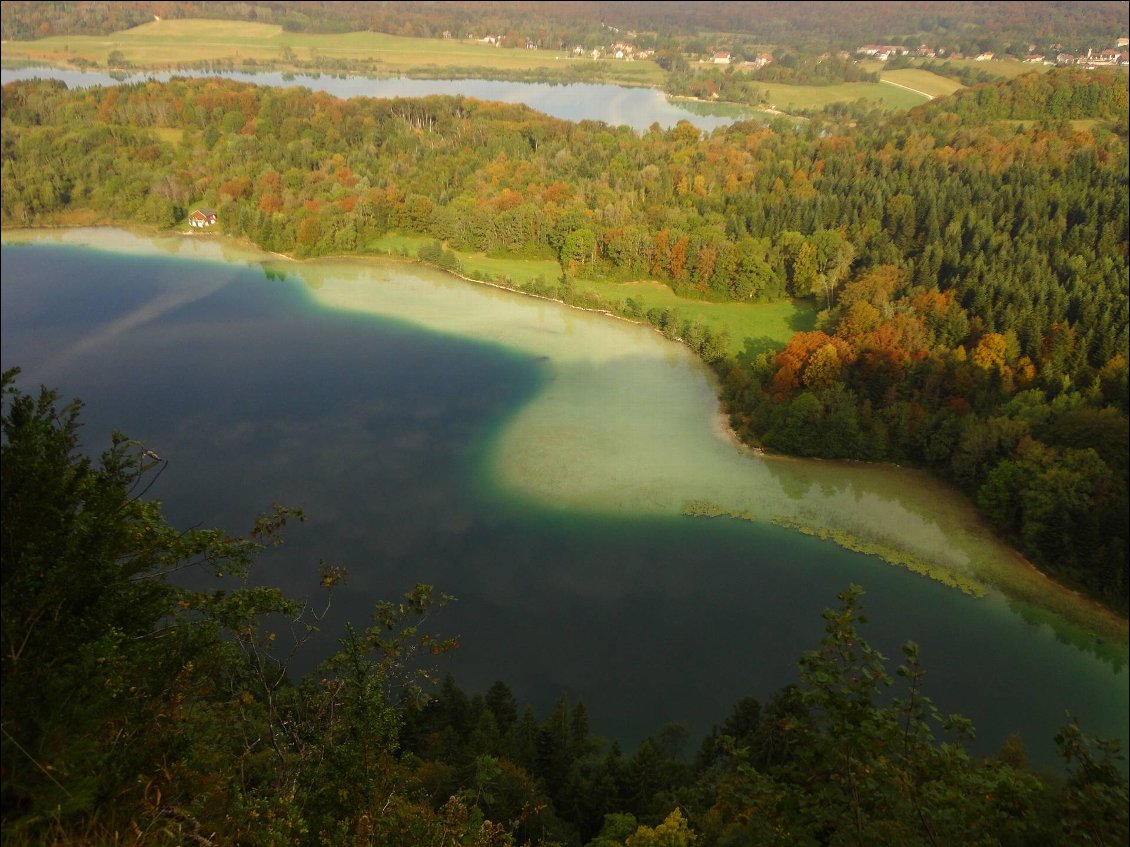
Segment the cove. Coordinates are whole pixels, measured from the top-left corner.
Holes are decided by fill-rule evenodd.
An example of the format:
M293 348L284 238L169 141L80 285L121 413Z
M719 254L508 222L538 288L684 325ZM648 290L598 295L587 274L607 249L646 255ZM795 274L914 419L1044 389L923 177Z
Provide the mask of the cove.
M944 710L968 714L979 729L978 749L992 751L1009 732L1020 731L1037 761L1052 761L1052 737L1070 708L1090 733L1126 739L1127 687L1125 629L1016 562L957 497L918 474L892 468L768 459L743 453L725 438L709 374L685 349L640 326L461 281L414 265L364 260L289 263L210 238L143 237L102 229L34 233L26 245L3 233L3 365L21 365L24 391L44 382L87 401L87 447L97 449L117 427L169 457L170 467L156 491L176 524L214 523L240 531L273 500L303 507L312 517L268 563L264 578L302 596L315 593L314 565L320 557L350 569L348 589L335 600L334 621L365 621L371 604L424 580L460 598L441 621L464 645L446 665L468 689L481 691L499 677L543 712L560 692L584 699L595 729L629 745L671 720L702 733L744 695L764 699L795 678L796 658L821 637L820 613L850 581L864 586L869 640L890 657L907 638L922 643L928 691ZM992 590L979 600L908 571L778 526L777 517L902 547L983 582ZM755 520L682 516L689 501L707 501Z
M173 77L213 77L277 88L302 87L331 94L336 97L413 98L440 95L464 96L484 100L526 105L550 116L570 121L597 120L613 126L625 125L644 132L654 123L668 129L685 120L706 132L745 119L765 119L765 114L752 109L670 99L656 89L585 83L527 83L474 79L445 80L439 79L377 78L328 75L308 76L277 72L258 73L185 71L181 72L146 72L123 78L102 72L69 70L42 67L0 70L0 84L36 78L61 80L71 87L109 86L149 80L166 81Z

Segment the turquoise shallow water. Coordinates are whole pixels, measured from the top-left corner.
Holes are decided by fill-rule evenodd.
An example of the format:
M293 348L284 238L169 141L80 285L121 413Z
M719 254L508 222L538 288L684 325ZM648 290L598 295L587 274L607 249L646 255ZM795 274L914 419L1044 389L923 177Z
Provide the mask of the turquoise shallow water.
M333 625L365 620L372 603L425 580L460 598L439 623L462 636L462 647L445 666L469 689L482 690L498 677L544 711L561 691L585 700L595 729L631 745L669 720L703 731L743 695L765 697L793 679L797 657L821 637L820 613L850 581L865 586L870 638L891 657L906 638L922 643L930 692L944 709L973 717L982 749L994 749L1009 731L1021 731L1038 759L1051 759L1051 738L1069 708L1095 733L1126 738L1127 672L1098 649L1065 644L1071 628L1026 622L1022 604L996 592L979 601L898 568L767 523L776 514L898 538L972 572L1004 552L986 542L956 503L892 470L793 462L768 462L742 454L719 435L710 378L685 351L642 328L465 283L403 265L339 262L259 267L260 258L201 239L142 241L114 232L53 237L77 244L4 244L2 364L23 366L25 390L42 381L87 401L86 443L94 450L118 427L171 459L155 491L177 524L216 523L240 530L274 500L303 507L311 517L267 563L266 577L302 594L315 592L314 564L321 557L349 568L349 586L335 601ZM763 520L691 519L677 514L694 497L749 509ZM125 253L76 247L86 239Z

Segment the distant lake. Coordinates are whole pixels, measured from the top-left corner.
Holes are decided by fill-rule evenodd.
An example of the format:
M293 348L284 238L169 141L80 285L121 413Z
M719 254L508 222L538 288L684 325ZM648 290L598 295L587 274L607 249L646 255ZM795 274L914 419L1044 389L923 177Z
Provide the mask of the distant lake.
M893 660L906 639L921 643L929 693L943 711L970 715L978 730L977 751L993 752L1010 732L1020 731L1036 762L1054 761L1053 737L1070 709L1089 733L1128 740L1125 644L1108 651L1041 606L993 591L978 600L908 571L772 524L776 514L889 538L974 573L1012 554L983 534L961 501L914 472L860 465L761 459L741 452L719 434L711 375L687 350L639 326L464 282L413 264L371 260L284 263L207 237L138 238L112 229L36 233L30 243L3 242L0 290L0 354L4 368L20 365L23 391L44 383L85 401L84 446L98 452L117 428L163 455L170 465L152 490L176 526L215 525L242 532L274 501L300 507L310 515L264 563L262 578L301 596L316 596L318 559L345 566L351 575L335 602L326 637L337 637L345 621L365 624L373 604L424 580L459 599L434 620L443 632L461 634L462 648L440 661L468 691L482 692L499 678L544 715L561 692L586 703L594 732L619 739L628 749L666 722L681 722L700 736L744 695L765 699L796 678L797 657L819 644L822 612L852 581L865 587L866 638ZM695 498L749 511L755 520L685 517L680 507Z
M763 114L752 110L735 114L735 107L692 102L685 108L656 89L580 83L558 84L513 82L470 79L452 80L430 79L342 77L326 74L311 76L273 72L258 73L185 71L173 73L144 72L124 77L96 71L77 71L48 68L26 68L0 71L0 84L31 78L59 79L71 87L108 86L151 79L165 82L172 77L218 77L259 85L277 87L299 86L345 98L361 96L378 98L421 97L432 95L460 95L483 100L522 104L554 117L570 121L597 120L614 126L627 125L641 132L655 123L667 129L684 120L706 131L751 117L764 118Z

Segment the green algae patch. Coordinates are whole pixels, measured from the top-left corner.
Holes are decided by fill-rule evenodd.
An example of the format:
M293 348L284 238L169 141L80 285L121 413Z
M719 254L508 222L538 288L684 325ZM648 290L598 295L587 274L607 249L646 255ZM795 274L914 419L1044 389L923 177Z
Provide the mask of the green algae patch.
M728 509L712 501L706 500L689 500L684 503L681 511L682 515L690 517L717 518L724 517L751 522L757 522L755 514L747 510L736 510Z
M788 518L776 517L772 521L779 526L828 541L851 551L875 556L888 563L934 580L948 587L955 588L972 597L980 598L989 595L989 589L975 579L886 545L865 540L841 530L813 527Z

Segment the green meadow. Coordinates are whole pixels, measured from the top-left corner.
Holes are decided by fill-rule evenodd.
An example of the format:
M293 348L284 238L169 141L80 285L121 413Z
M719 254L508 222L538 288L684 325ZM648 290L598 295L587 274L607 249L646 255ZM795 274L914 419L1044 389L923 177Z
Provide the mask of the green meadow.
M591 293L593 301L606 304L615 312L628 312L630 298L644 315L651 309L674 309L683 321L700 322L717 334L726 333L729 337L729 353L754 355L769 349L783 346L794 332L812 330L815 326L815 311L810 304L800 301L765 303L710 302L680 297L667 286L656 281L612 282L578 279L571 281L574 291L582 296ZM487 281L530 293L539 293L549 286L555 287L561 275L560 265L554 260L487 256L481 253L471 254L453 250L461 264L463 274L472 279ZM432 243L434 239L406 234L390 233L368 243L367 249L374 253L415 257L421 246Z
M964 87L961 83L919 68L906 68L890 71L881 71L881 80L918 91L930 97L936 97L947 96Z
M804 110L818 110L835 103L853 102L861 99L892 110L909 109L923 104L928 98L897 86L872 83L845 83L823 86L793 85L758 82L757 87L768 92L770 107L783 111Z

